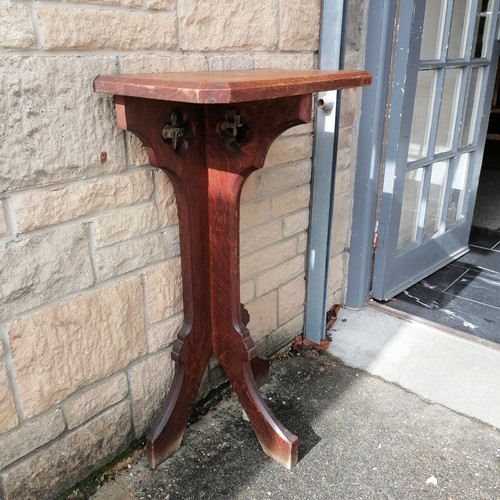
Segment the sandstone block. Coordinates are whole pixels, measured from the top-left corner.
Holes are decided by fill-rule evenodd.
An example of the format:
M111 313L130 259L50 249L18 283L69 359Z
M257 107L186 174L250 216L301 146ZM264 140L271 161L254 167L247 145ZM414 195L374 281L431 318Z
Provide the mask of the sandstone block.
M255 284L254 280L249 279L251 280L245 280L240 286L240 299L241 303L245 304L251 301L255 298Z
M297 248L299 253L305 253L307 249L308 239L308 234L305 230L304 232L298 234L297 237Z
M177 25L176 16L170 13L119 10L105 9L73 9L50 5L42 5L35 8L38 19L40 37L42 48L46 50L62 49L91 50L149 50L154 49L167 50L176 47ZM68 26L78 26L78 29L68 29Z
M315 51L319 48L319 38L321 11L321 0L310 0L304 3L302 0L289 0L281 5L280 35L280 47L282 50L293 51L291 50L302 51L308 50Z
M304 321L303 322L304 317L303 312L291 320L279 326L269 335L262 337L257 343L258 352L263 355L269 357L277 353L281 349L290 344L296 336L302 333Z
M3 451L0 455L0 470L36 449L51 441L61 434L65 429L65 424L62 412L58 407L38 417L25 422L16 429L9 433L0 436L0 447Z
M279 217L303 208L309 207L310 195L310 185L306 184L298 187L297 188L276 196L272 198L272 217Z
M351 207L352 197L350 193L346 193L335 197L334 202L335 208L333 214L332 227L331 244L330 251L332 255L339 253L349 246L350 226L352 205Z
M261 175L259 171L255 171L247 178L243 186L240 197L240 203L243 204L248 202L254 199L256 194L256 178Z
M283 223L283 234L285 238L289 237L300 232L304 231L308 228L309 224L309 210L306 209L285 217Z
M331 256L329 265L328 288L328 292L329 300L328 304L332 305L336 303L343 304L343 297L346 266L346 259L344 253L339 253Z
M146 150L139 138L132 133L126 132L127 144L129 155L130 161L132 166L141 166L150 165L149 158Z
M305 259L303 255L298 255L293 258L279 264L275 267L266 271L256 278L256 295L261 296L273 289L278 287L286 283L300 274L305 273Z
M293 257L297 254L297 243L294 239L282 241L245 256L240 259L240 270L242 279L246 279L272 267Z
M271 202L268 198L263 200L255 201L251 203L246 203L241 206L240 211L240 229L243 230L265 223L271 218Z
M240 241L240 255L246 255L260 249L277 242L282 239L282 225L281 220L273 220L273 221L253 227L245 231L241 232Z
M152 10L172 10L175 8L176 4L175 0L147 0L146 5L147 9Z
M314 52L301 54L299 53L296 54L273 52L267 53L258 53L254 55L255 68L274 69L281 69L285 68L292 69L314 69L316 65Z
M18 420L10 386L6 371L4 366L0 365L0 434L8 431L17 426Z
M180 259L171 259L150 269L145 275L146 303L149 321L156 322L170 317L182 310L182 285Z
M104 380L89 388L69 398L62 405L68 428L72 429L100 413L100 412L124 399L128 392L128 385L126 376L123 372L106 380Z
M0 48L9 49L25 49L34 47L35 43L35 38L32 25L29 16L29 11L27 5L17 4L2 4L0 7Z
M5 161L0 162L0 192L31 186L37 186L123 170L126 166L122 132L116 127L111 97L93 93L91 83L93 78L99 74L116 72L116 58L112 56L59 56L29 57L13 56L3 58L0 67L0 85L3 90L0 94L0 108L5 111L0 122L0 155ZM106 153L106 160L103 164L101 153ZM68 25L76 26L74 18ZM71 32L82 31L73 28Z
M150 326L147 331L147 335L149 348L149 352L152 353L170 345L174 342L180 329L181 329L184 319L183 314L177 314L165 320Z
M179 255L180 251L179 244L179 235L177 227L166 228L162 233L158 233L144 236L138 239L101 249L96 252L96 257L99 279L104 280L139 269L145 266L159 262Z
M268 0L257 3L250 3L244 0L224 0L208 5L205 0L179 0L178 5L180 49L194 51L241 50L272 50L277 46L278 38L278 11L276 3Z
M203 55L192 53L181 55L174 53L172 55L160 56L145 54L132 54L126 55L121 58L122 62L121 66L123 73L146 73L169 72L202 71L208 69L207 58Z
M304 308L305 294L305 281L304 276L299 276L280 288L278 292L278 313L279 323L282 324L290 320L303 312Z
M129 378L131 391L132 409L135 437L137 438L143 436L149 429L161 408L164 399L168 393L174 374L174 363L171 358L170 354L170 350L168 350L146 358L132 366L129 370Z
M140 278L135 278L78 297L30 315L8 325L12 357L22 410L25 418L38 414L82 388L119 371L146 351L143 305L143 293Z
M286 136L280 137L273 142L267 154L264 167L268 167L278 165L311 157L312 153L312 138L309 134L304 136Z
M126 401L115 406L84 425L67 434L49 446L29 456L0 473L0 479L5 497L15 499L20 498L27 499L54 498L95 470L102 466L126 448L131 439L131 424L129 403Z
M110 245L141 236L158 228L158 219L156 209L152 203L148 203L143 205L132 206L125 209L117 210L102 216L97 217L94 222L94 228L97 248Z
M274 194L283 191L296 188L303 184L309 184L311 176L311 162L308 160L277 168L270 168L261 170L255 173L255 197L262 197L270 194Z
M220 55L208 56L208 67L209 71L221 71L243 69L253 69L254 65L254 61L252 57L248 55L239 54L237 55Z
M161 227L178 224L178 218L177 205L173 186L167 174L162 171L158 171L155 176L155 184L156 192L155 196L157 208L158 208L159 222Z
M248 325L252 338L256 342L272 332L277 327L277 294L275 290L247 304L246 307L250 314L250 321Z
M0 204L0 236L7 234L8 230L4 212L2 208L2 204Z
M116 5L118 6L139 7L143 4L141 0L88 0L89 3ZM70 0L68 1L75 2L79 2L79 0Z
M88 245L85 226L81 224L71 226L28 237L19 238L0 246L0 261L3 265L0 269L0 319L6 319L14 315L59 298L63 298L66 294L89 287L94 279L88 249Z
M55 188L37 190L19 194L12 197L12 203L16 216L19 231L23 232L81 217L112 208L128 205L148 200L151 196L153 187L151 171L141 171L131 174L106 177L84 182L79 182Z

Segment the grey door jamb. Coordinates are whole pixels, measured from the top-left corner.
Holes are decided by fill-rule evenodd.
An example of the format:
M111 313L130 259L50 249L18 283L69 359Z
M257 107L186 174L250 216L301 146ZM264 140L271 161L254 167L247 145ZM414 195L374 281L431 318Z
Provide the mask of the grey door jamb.
M315 121L315 144L313 158L308 246L307 253L305 318L304 323L304 337L319 344L325 335L329 261L336 159L338 132L337 128L339 108L339 92L320 93L317 99L322 99L326 106L317 111ZM341 68L343 60L343 39L345 11L344 1L334 0L324 0L322 8L320 37L319 68L333 70Z

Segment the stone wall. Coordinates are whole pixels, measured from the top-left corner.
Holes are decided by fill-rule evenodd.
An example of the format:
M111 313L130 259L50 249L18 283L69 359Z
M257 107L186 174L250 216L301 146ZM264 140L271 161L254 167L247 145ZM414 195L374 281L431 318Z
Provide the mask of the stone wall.
M7 498L48 498L66 489L109 460L147 431L172 378L171 346L182 320L179 244L175 200L167 175L150 167L139 142L116 127L111 97L91 93L91 81L96 75L110 73L263 68L314 68L319 38L320 0L266 0L258 3L245 0L136 0L40 1L25 0L0 4L0 110L0 401L0 494ZM242 196L241 237L242 300L251 313L250 329L262 353L267 355L291 340L302 328L312 142L312 127L308 124L285 133L271 148L264 169L250 176Z

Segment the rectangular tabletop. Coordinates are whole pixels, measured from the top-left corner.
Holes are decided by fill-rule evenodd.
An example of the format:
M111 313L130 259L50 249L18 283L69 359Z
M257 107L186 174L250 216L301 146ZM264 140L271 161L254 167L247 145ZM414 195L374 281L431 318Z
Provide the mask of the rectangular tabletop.
M230 103L269 99L317 92L365 86L371 84L371 76L368 72L360 70L353 71L345 70L330 71L324 70L285 70L259 69L251 70L201 72L180 72L149 74L118 74L98 76L93 83L95 92L163 100L203 104Z

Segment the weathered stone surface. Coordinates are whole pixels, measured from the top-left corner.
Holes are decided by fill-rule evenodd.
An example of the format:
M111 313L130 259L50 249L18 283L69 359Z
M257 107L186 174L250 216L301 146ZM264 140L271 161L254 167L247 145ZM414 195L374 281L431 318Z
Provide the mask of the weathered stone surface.
M153 264L172 257L178 256L180 252L179 241L179 235L177 227L166 228L163 232L144 236L138 239L101 249L96 252L96 257L99 279L104 280Z
M28 6L20 4L0 4L0 48L9 49L24 49L34 47L35 43L35 38L32 25L29 16Z
M107 4L112 5L117 5L132 7L140 7L142 4L142 0L87 0L88 3L104 4L107 5ZM80 2L80 0L70 0L68 1L75 2Z
M350 224L351 223L352 197L351 193L346 193L335 197L334 203L335 205L332 222L332 230L330 251L332 255L339 253L349 246Z
M294 189L303 184L309 184L311 176L311 161L305 160L285 166L277 168L268 168L256 172L255 181L255 195L259 197L268 195L291 189Z
M296 278L287 284L279 288L278 295L278 313L279 323L282 324L288 321L303 312L304 308L305 292L305 277L301 275Z
M0 192L13 189L81 178L88 176L119 171L126 167L122 132L116 127L111 97L93 93L91 83L95 75L116 72L116 59L112 56L92 56L84 57L62 56L26 57L3 57L0 67L0 109L5 110L0 124ZM107 160L101 164L101 152L106 152ZM74 18L69 25L76 26ZM82 31L73 28L71 32Z
M271 218L271 202L268 198L263 200L259 200L252 203L246 203L241 206L240 213L240 229L243 230L265 223Z
M177 205L173 186L167 174L162 171L157 171L155 178L155 184L156 192L155 197L158 210L160 226L163 227L178 224L178 218Z
M297 242L293 239L277 243L240 258L240 269L242 279L248 278L260 272L275 266L280 263L294 257L297 253Z
M273 331L277 325L277 294L275 290L263 296L258 298L254 301L245 305L250 314L250 321L248 325L252 338L256 342Z
M273 220L267 223L259 225L242 232L240 238L240 242L241 246L240 251L240 255L246 255L255 251L261 249L282 239L282 220Z
M207 4L206 0L178 0L180 49L185 50L197 51L222 50L252 50L273 49L277 46L278 38L278 11L276 3L268 0L257 3L250 3L244 0L222 0L218 2Z
M129 377L131 392L132 410L135 438L143 436L149 429L157 415L168 392L174 373L174 363L171 358L169 349L154 355L148 357L132 366L129 370Z
M260 354L269 357L275 354L281 349L290 344L293 340L295 336L301 334L303 330L303 321L304 315L301 313L291 320L279 326L272 333L261 338L257 343L257 349Z
M135 278L78 297L25 317L8 326L13 364L15 370L19 396L24 416L28 417L38 414L81 388L120 370L146 351L143 306L143 292L140 278Z
M290 69L314 69L316 64L314 52L302 54L298 53L296 54L273 52L269 52L267 53L258 53L254 55L255 68L274 69L281 69L285 68Z
M297 255L296 257L281 263L263 273L256 278L256 295L261 296L273 289L279 287L305 271L305 259L304 255Z
M339 304L343 304L344 287L346 267L346 254L343 252L331 256L329 265L328 288L328 305Z
M307 229L309 224L309 210L303 210L288 216L284 218L283 225L283 236L286 238L298 233Z
M250 55L239 54L235 55L220 55L208 56L208 63L210 71L223 71L227 70L248 69L253 69L254 65L254 60Z
M293 50L302 51L309 50L314 51L318 49L319 45L320 20L321 16L321 0L310 0L305 3L301 0L288 0L281 5L280 36L280 49L289 51Z
M254 280L250 279L249 280L245 280L240 286L240 299L241 303L245 304L248 302L252 301L255 297L255 284Z
M278 165L311 157L312 153L312 138L309 134L304 136L282 136L275 140L268 151L265 162L264 167L268 167Z
M132 206L125 209L117 210L98 217L94 220L94 228L97 248L110 245L140 236L153 231L158 228L158 219L155 207L151 202L144 205Z
M58 407L39 417L27 421L11 432L0 436L0 447L3 451L0 455L0 470L36 449L51 441L61 434L65 429L65 424L62 412Z
M146 5L147 9L154 10L172 10L175 8L176 4L175 0L146 0Z
M53 300L64 297L68 293L83 289L91 285L94 279L90 260L85 225L77 224L52 231L10 241L5 245L0 246L0 261L2 265L0 269L0 319L6 319L14 315Z
M119 404L43 449L0 473L1 488L6 499L29 499L54 498L114 457L130 443L131 437L131 423L129 402L124 402Z
M123 372L106 380L104 380L89 388L80 393L76 394L63 403L63 409L67 424L69 429L73 429L96 415L102 411L125 398L128 392L128 385L126 376Z
M272 198L272 217L280 217L284 215L309 206L310 196L310 185L306 184L277 196Z
M165 320L150 326L147 331L149 352L152 353L170 345L175 340L184 320L183 314L177 314Z
M0 364L0 434L8 431L14 428L18 423L18 419L15 408L11 390L5 367Z
M74 183L61 187L31 191L27 193L22 192L18 195L12 197L12 203L16 216L19 231L22 232L84 216L108 209L148 200L151 196L153 187L151 171L141 171L126 175L122 175L99 178L91 181Z
M176 44L177 26L176 16L170 13L118 10L85 9L77 8L65 8L48 4L36 7L36 14L38 19L40 38L42 48L47 50L62 49L77 49L94 50L98 49L137 50L157 49L166 50L174 48ZM78 29L68 29L68 26L78 26Z
M121 65L123 73L147 73L170 72L197 71L203 71L208 69L207 60L205 56L194 53L190 53L185 55L180 55L176 54L165 56L160 56L144 54L131 54L121 57L122 63Z
M297 235L297 248L299 253L305 253L307 249L308 239L308 233L305 231Z
M182 307L182 287L180 259L171 259L148 270L145 276L146 302L148 317L149 321L156 322L168 318L181 311Z
M0 236L7 234L8 230L2 205L4 204L0 203Z

